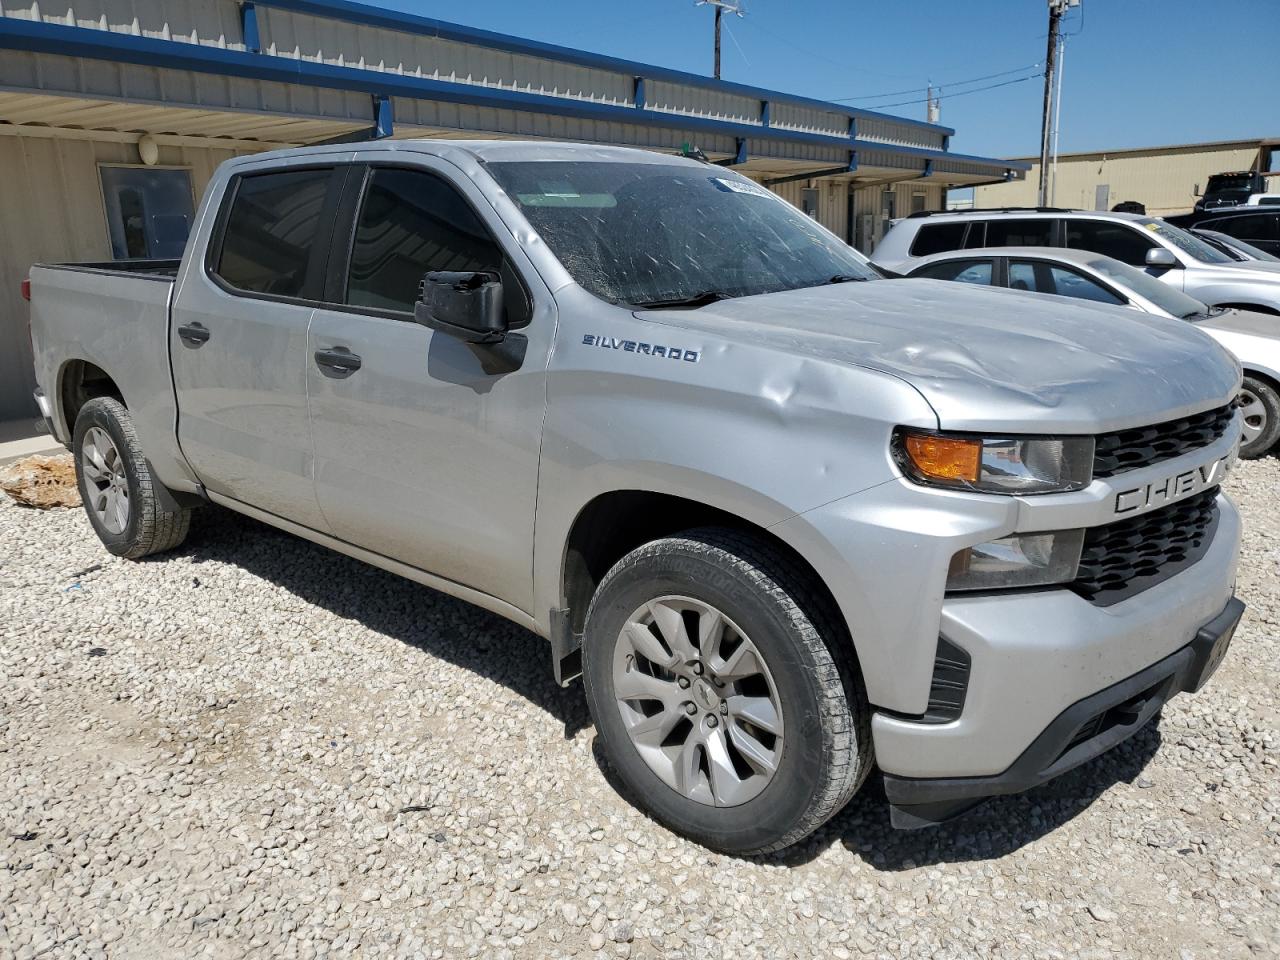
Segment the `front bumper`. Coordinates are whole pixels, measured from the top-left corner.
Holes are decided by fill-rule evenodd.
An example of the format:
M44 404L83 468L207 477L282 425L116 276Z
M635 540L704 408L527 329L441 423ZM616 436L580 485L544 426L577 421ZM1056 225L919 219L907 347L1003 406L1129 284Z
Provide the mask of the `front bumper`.
M1143 670L1072 704L1057 715L1006 770L993 776L917 778L885 773L885 792L891 806L891 823L899 829L911 829L934 825L958 815L993 796L1015 793L1040 785L1107 751L1137 733L1177 692L1197 692L1221 664L1246 606L1234 596L1219 614L1199 628L1191 642Z

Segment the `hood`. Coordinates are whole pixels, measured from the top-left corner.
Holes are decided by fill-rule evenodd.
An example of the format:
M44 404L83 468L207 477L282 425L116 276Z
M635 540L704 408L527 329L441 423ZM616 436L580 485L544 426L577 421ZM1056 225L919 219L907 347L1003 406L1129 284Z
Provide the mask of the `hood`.
M729 300L693 310L639 311L636 316L718 339L870 368L900 378L915 387L932 406L943 429L1092 433L1157 422L1229 402L1239 387L1239 366L1231 356L1192 324L1148 315L1133 310L951 282L912 279L849 283Z
M1196 270L1211 269L1219 271L1225 276L1239 278L1239 271L1247 271L1251 276L1247 277L1251 281L1258 280L1280 282L1280 262L1250 260L1246 261L1233 262L1229 264L1196 264Z
M1195 326L1199 329L1208 331L1213 330L1261 337L1275 341L1280 348L1280 316L1250 311L1231 309L1207 319L1196 321Z

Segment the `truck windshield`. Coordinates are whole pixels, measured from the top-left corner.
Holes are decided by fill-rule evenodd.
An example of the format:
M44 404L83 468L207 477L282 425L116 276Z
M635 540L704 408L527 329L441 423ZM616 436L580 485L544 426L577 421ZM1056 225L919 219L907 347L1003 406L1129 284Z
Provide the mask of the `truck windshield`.
M696 307L717 300L841 282L877 279L878 275L863 258L786 201L741 176L713 166L655 163L534 161L491 163L488 169L578 284L607 301L639 306Z

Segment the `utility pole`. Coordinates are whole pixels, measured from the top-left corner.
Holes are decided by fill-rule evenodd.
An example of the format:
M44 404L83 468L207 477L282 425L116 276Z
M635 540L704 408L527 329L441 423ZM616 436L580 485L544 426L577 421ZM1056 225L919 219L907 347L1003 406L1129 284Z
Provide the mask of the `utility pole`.
M744 16L745 12L742 3L737 0L697 0L695 6L710 5L714 7L714 70L713 75L715 79L721 79L721 43L722 17L725 10L740 17Z
M1056 64L1061 20L1065 10L1069 4L1069 0L1048 0L1049 14L1049 27L1045 71L1038 195L1038 206L1048 206L1049 157L1052 123L1051 116L1053 109L1056 78Z

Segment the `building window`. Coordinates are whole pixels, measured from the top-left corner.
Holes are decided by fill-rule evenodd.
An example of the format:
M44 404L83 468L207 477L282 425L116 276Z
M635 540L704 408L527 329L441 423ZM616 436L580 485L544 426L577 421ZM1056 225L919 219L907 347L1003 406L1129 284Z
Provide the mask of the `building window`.
M132 259L149 258L170 259L182 257L193 216L193 195L189 171L184 169L149 167L101 166L100 171L106 215L113 259Z
M816 220L819 216L819 191L815 188L805 188L802 192L802 211L808 216Z

